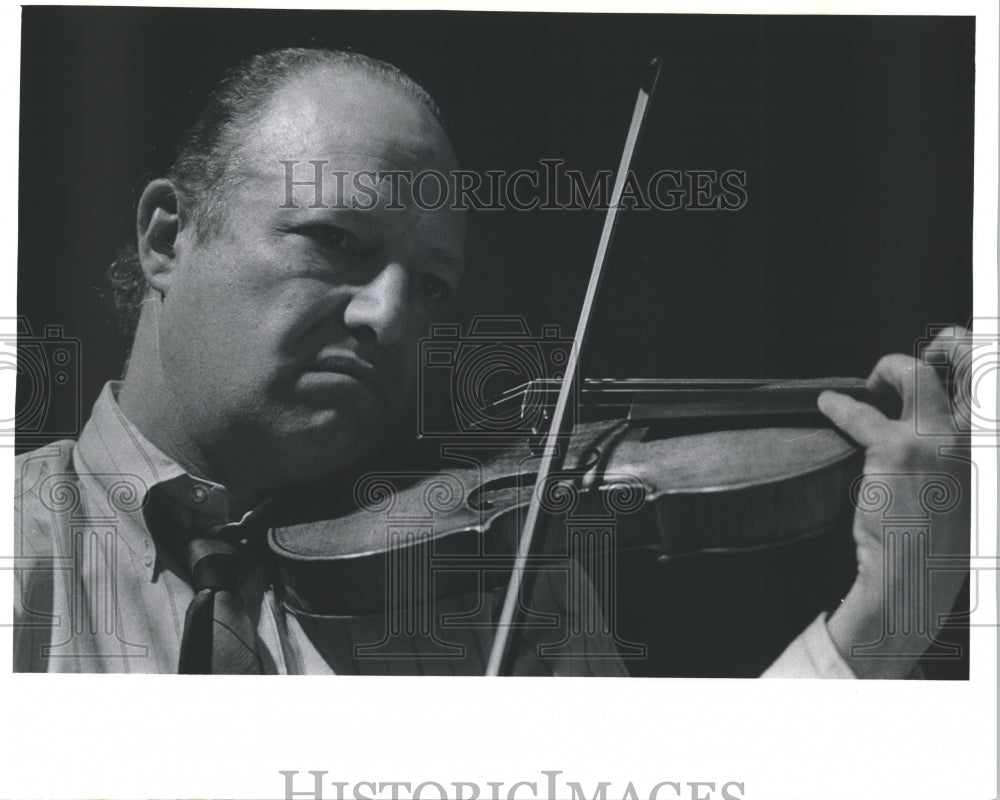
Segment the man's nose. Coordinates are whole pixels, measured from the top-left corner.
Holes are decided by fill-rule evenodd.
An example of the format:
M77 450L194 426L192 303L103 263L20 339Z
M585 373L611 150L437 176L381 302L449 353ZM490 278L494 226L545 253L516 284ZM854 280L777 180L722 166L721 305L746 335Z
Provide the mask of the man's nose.
M409 276L407 270L399 263L390 263L381 268L369 282L356 288L344 312L344 323L349 329L369 328L381 344L387 345L397 343L405 332L408 320Z

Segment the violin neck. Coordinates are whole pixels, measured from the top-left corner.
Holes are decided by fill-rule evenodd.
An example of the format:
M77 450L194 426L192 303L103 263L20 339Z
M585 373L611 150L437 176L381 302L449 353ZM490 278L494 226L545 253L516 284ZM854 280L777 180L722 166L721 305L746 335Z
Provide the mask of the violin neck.
M613 378L584 380L580 388L577 403L579 421L594 421L621 417L637 424L672 420L683 421L732 419L747 420L770 418L813 420L820 416L816 401L822 391L833 390L877 406L890 416L898 416L898 409L871 394L864 380L857 378L830 377L803 379L681 379ZM504 406L527 408L552 407L562 382L554 379L539 379L514 387L496 398L491 402L492 414Z
M628 419L632 423L675 420L749 419L760 418L814 418L818 415L817 398L822 391L831 390L850 395L856 399L874 404L876 399L868 390L863 380L852 378L822 378L818 379L742 380L678 380L656 381L637 389L629 406Z

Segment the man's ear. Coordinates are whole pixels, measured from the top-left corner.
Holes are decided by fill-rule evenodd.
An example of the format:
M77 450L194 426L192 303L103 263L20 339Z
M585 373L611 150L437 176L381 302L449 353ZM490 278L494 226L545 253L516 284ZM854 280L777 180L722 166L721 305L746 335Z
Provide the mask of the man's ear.
M161 178L153 181L147 185L140 198L137 211L137 236L139 260L148 283L163 296L167 292L176 268L175 243L179 230L178 198L175 184L169 179Z

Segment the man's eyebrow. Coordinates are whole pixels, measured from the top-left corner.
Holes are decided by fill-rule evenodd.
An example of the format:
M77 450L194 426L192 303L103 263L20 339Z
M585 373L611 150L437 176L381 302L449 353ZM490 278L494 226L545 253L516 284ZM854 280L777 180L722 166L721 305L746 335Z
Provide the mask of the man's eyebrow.
M307 204L300 204L298 208L288 210L300 212L293 217L304 223L314 223L326 221L332 224L342 224L369 230L377 228L381 225L371 211L346 207L330 206L320 209L310 209ZM421 258L440 265L459 273L464 271L464 254L449 248L436 245L419 250Z
M320 222L327 220L332 223L345 224L365 228L375 227L378 223L373 216L371 210L367 210L330 204L317 208L311 207L310 203L298 202L295 208L283 208L282 210L299 213L294 215L297 219L300 214L303 221Z
M424 254L428 259L438 263L456 272L461 273L464 268L464 260L462 256L449 249L435 246L427 249Z

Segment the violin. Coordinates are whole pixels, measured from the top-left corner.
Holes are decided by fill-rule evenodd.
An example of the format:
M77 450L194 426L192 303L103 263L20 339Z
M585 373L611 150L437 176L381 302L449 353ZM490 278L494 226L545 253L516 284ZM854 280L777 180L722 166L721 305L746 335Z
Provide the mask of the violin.
M665 564L779 550L850 528L850 489L862 466L859 449L820 418L815 397L829 387L870 401L861 380L763 381L579 381L578 366L627 174L659 71L658 60L641 86L564 377L535 382L497 397L490 412L517 404L531 427L501 444L471 435L438 447L439 462L431 469L403 465L362 474L334 517L272 529L268 540L280 574L282 601L335 672L378 674L620 674L622 659L647 657L646 645L620 633L615 609L624 586L619 561Z
M862 380L826 379L805 381L586 381L581 420L565 440L566 456L541 489L540 503L547 517L547 550L537 558L561 593L569 593L575 563L600 590L590 614L609 614L616 604L616 563L670 564L702 559L758 558L772 550L788 554L838 535L840 545L850 544L851 486L862 470L861 451L838 431L821 423L814 399L827 387L869 400ZM498 618L501 594L510 579L543 456L530 431L509 447L451 444L433 468L380 469L360 476L336 517L272 529L269 541L280 571L284 603L338 673L483 674ZM531 638L537 651L553 647L568 635L563 625L539 623ZM642 659L640 650L605 630L607 649ZM548 674L543 662L523 653L516 674ZM523 397L552 388L538 385L522 388ZM509 403L515 395L509 392L496 402Z

